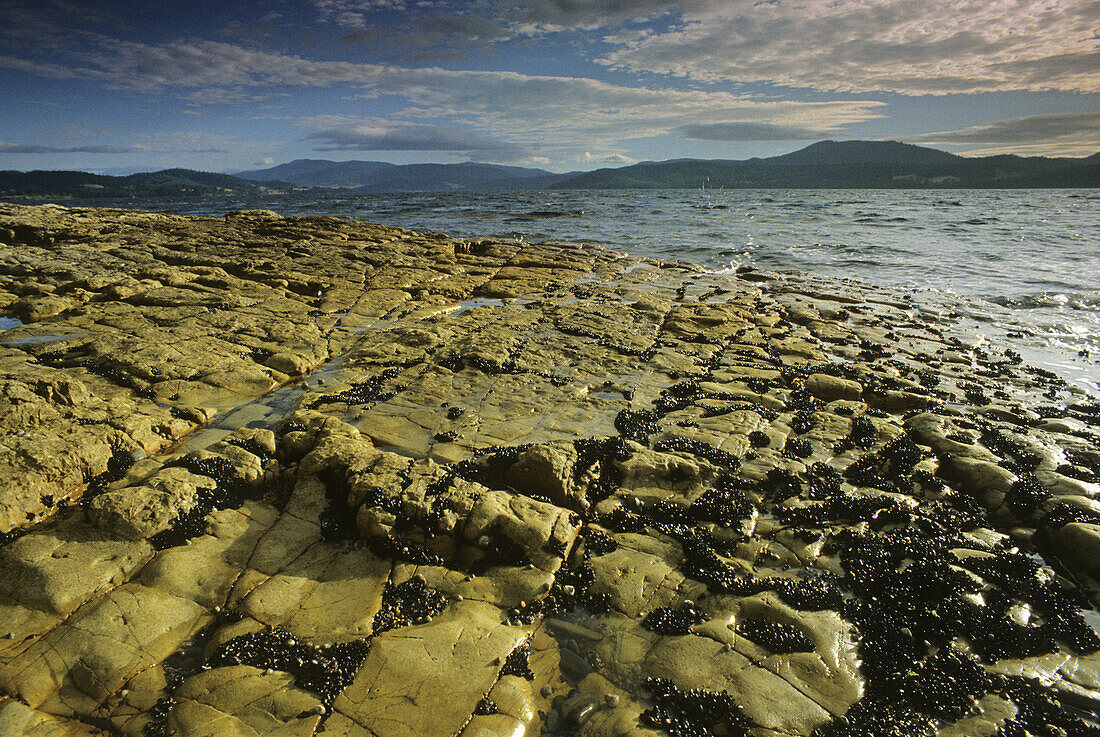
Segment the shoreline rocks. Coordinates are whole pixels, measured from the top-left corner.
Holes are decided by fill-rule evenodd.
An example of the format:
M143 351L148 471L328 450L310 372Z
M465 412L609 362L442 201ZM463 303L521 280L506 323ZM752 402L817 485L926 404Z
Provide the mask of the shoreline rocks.
M460 240L329 218L253 212L198 218L127 211L1 206L0 269L0 312L22 322L0 333L0 727L14 734L285 734L622 735L943 735L1048 730L1089 734L1100 700L1095 549L1100 547L1100 406L996 346L971 346L908 301L864 285L754 270L727 277L589 247Z

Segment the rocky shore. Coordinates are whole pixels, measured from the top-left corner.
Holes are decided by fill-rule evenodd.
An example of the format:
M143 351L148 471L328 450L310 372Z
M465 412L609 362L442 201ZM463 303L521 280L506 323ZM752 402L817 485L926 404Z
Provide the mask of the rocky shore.
M583 735L597 736L1099 735L1100 405L1001 347L957 336L950 313L863 285L748 269L730 277L579 245L464 240L324 217L287 217L260 210L203 218L128 211L0 206L0 735L329 735L344 737Z

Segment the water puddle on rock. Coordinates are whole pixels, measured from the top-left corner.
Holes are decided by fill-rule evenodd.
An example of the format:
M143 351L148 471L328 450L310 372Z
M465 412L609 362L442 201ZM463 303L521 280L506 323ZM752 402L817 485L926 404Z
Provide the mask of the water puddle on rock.
M0 316L0 332L21 326L21 325L25 324L17 318Z
M456 317L464 313L477 308L490 306L495 307L503 307L506 303L504 299L484 298L476 298L465 300L458 303L449 313L449 317Z
M278 388L260 397L240 403L215 406L217 413L211 423L196 431L174 450L173 455L182 455L205 448L221 440L242 427L274 429L299 407L303 396L308 390L328 383L341 372L348 358L354 351L354 345L345 352L331 359L313 372L309 377ZM462 301L450 309L450 317L482 306L504 306L506 302L500 299L479 298ZM385 329L399 320L385 317L367 325L341 328L355 335L362 335L373 330ZM435 316L449 311L445 309L430 311L420 318ZM513 303L520 300L508 300Z
M40 344L55 342L71 339L77 339L86 337L87 333L71 333L67 334L52 334L36 335L13 339L0 342L3 346L14 347L23 345Z
M348 355L344 353L332 359L316 370L306 379L282 386L260 397L238 404L215 406L218 412L211 423L196 431L174 450L173 455L182 455L205 448L221 440L242 427L274 429L287 417L297 409L305 392L310 388L326 383L342 369Z

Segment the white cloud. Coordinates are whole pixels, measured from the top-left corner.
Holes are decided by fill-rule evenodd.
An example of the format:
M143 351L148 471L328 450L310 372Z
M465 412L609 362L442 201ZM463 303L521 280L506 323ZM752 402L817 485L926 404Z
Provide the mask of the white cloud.
M598 164L610 166L618 166L636 163L636 159L631 158L622 154L614 153L607 154L601 153L594 154L586 150L584 153L574 159L576 163L585 165L592 164Z
M909 0L785 0L776 3L751 0L700 1L687 4L680 23L666 31L611 35L608 40L620 45L603 58L604 63L619 69L678 75L705 81L766 82L779 85L854 92L889 91L907 94L932 94L1008 90L1045 90L1100 91L1100 53L1096 44L1100 4L1093 0L968 0L916 2Z
M109 86L155 93L172 93L196 104L253 102L265 95L281 95L293 88L347 85L366 101L383 96L404 100L406 105L387 117L385 130L373 130L380 122L372 117L306 121L317 140L336 148L423 150L449 130L471 130L437 150L487 150L501 156L551 147L556 158L569 159L590 151L603 155L614 153L622 140L659 136L682 127L717 122L793 126L826 132L878 116L883 103L861 100L810 103L785 100L757 100L724 91L662 89L617 85L588 78L522 74L499 71L470 71L337 61L321 61L214 41L177 42L155 45L104 39L94 50L83 53L74 65L58 68L50 64L34 67L40 75L84 78ZM417 125L429 125L435 128L417 137Z
M384 121L361 121L318 130L310 134L308 138L319 143L316 150L327 151L349 151L353 150L374 151L461 151L512 152L516 147L466 131L434 125L410 123L392 123Z

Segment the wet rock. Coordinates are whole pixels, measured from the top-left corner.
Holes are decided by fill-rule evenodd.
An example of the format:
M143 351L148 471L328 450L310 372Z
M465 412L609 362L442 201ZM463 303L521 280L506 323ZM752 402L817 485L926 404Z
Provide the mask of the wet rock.
M163 660L199 629L208 618L207 611L192 602L132 583L112 591L68 621L57 626L12 661L0 668L0 687L32 706L52 713L68 715L90 715L128 680L143 669Z
M1100 557L1100 524L1078 523L1070 523L1059 528L1052 535L1054 548L1061 559L1071 563L1075 567L1094 577L1099 573Z
M170 467L161 469L139 486L125 487L98 495L92 501L89 508L92 519L101 527L121 537L132 539L148 538L169 528L179 515L193 511L198 502L199 490L212 491L218 483L207 476L198 476L183 468Z
M293 676L282 672L268 672L244 665L211 669L188 679L172 694L174 702L168 714L167 728L178 735L237 734L311 734L323 717L318 697L295 687Z
M335 701L335 708L377 734L409 735L434 734L454 734L465 724L482 698L497 680L500 664L526 636L524 629L500 624L500 611L491 605L470 601L456 602L442 615L412 631L397 629L375 637L368 655L354 681Z
M287 733L348 735L576 733L602 735L768 733L781 735L1088 733L1079 715L1060 702L1092 708L1100 688L1099 641L1084 599L1094 595L1100 459L1093 451L1094 402L1060 405L1053 377L953 334L947 313L864 285L780 272L736 281L680 264L634 260L590 246L464 241L330 218L241 213L215 218L0 205L0 239L21 244L0 254L0 308L53 317L6 330L0 363L0 685L0 717L39 734L99 726L124 734ZM181 441L191 453L165 462Z
M567 729L577 730L583 727L591 718L595 712L600 702L599 698L596 694L580 692L569 697L561 704L558 710L562 722Z
M505 474L506 481L515 488L546 497L556 504L577 509L583 496L576 488L574 469L577 461L576 451L572 443L558 443L558 444L534 446L524 451L508 469Z

